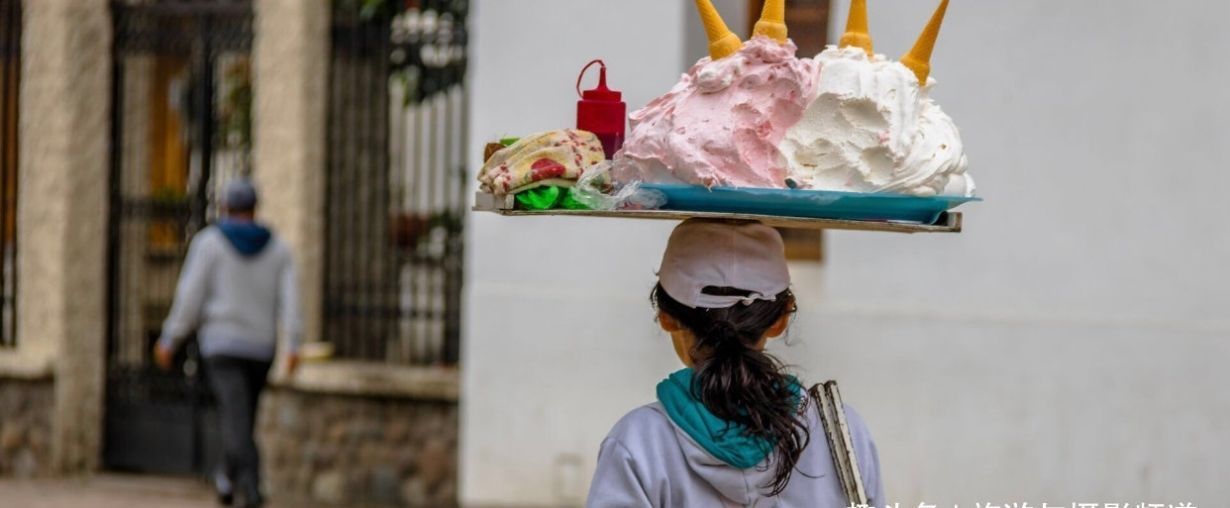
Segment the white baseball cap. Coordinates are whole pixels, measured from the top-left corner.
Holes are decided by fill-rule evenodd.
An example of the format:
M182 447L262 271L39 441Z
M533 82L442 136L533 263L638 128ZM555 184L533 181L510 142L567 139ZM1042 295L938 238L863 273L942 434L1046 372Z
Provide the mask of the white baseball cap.
M673 299L690 308L728 308L740 303L749 304L757 300L775 301L777 295L789 288L790 278L785 257L783 240L776 230L759 222L700 219L690 219L677 226L670 236L658 273L660 285ZM706 287L731 288L747 292L748 296L713 295L704 293Z

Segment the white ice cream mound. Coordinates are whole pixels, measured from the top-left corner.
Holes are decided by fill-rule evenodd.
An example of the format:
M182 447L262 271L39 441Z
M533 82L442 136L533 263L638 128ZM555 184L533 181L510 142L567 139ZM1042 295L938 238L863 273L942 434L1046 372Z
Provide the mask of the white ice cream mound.
M860 192L906 194L920 196L952 195L973 197L975 188L972 178L966 174L967 162L959 133L954 123L927 94L935 80L929 79L926 87L921 87L915 74L902 64L879 55L870 58L861 48L831 46L816 57L818 72L815 98L797 123L787 131L779 147L790 177L800 188Z

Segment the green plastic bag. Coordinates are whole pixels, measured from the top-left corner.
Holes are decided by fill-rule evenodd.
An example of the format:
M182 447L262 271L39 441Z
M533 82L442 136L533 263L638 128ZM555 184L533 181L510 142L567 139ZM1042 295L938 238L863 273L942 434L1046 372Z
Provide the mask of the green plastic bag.
M589 210L590 208L581 202L575 199L572 194L571 189L568 189L568 192L564 195L559 204L559 207L568 210Z
M522 209L536 211L554 209L561 198L561 188L553 186L544 186L524 191L516 194L515 198Z
M540 211L560 208L570 210L585 210L590 209L572 197L569 188L555 186L544 186L517 193L514 197L522 210Z

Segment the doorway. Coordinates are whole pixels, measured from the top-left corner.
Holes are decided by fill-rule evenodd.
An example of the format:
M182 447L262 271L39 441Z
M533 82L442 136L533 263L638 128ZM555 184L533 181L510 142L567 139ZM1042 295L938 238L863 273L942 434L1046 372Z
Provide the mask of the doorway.
M165 474L202 474L211 470L217 455L216 417L194 341L181 349L169 373L156 369L150 355L171 305L179 273L191 237L215 218L214 195L229 179L250 173L252 89L248 62L252 40L252 5L245 1L158 0L150 3L115 2L112 6L114 28L111 193L108 270L109 284L103 464L108 469Z

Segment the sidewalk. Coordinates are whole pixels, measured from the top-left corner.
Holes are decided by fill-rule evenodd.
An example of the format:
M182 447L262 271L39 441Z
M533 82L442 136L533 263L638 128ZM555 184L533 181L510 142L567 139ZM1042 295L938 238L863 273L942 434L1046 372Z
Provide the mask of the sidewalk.
M16 480L10 479L0 480L0 508L139 508L148 507L171 508L213 508L218 506L210 490L202 483L193 479L130 475L106 474L83 479ZM277 508L277 503L266 506Z

